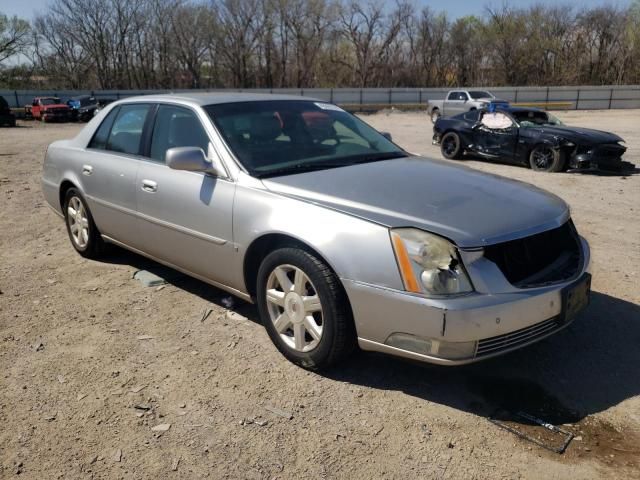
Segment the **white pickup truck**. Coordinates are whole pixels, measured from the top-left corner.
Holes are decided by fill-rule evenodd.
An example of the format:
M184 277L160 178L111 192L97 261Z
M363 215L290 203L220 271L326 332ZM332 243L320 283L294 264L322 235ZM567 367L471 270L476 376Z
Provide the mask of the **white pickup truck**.
M461 89L449 91L444 100L429 100L427 106L427 111L430 116L433 124L441 117L447 117L454 116L469 111L485 108L491 103L508 103L497 99L494 95L487 91L477 90L466 90Z

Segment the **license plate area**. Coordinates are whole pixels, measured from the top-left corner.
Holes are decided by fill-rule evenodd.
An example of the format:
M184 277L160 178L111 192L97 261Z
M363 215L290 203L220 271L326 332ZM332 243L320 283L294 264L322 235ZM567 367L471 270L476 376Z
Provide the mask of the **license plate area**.
M562 292L562 322L569 322L573 320L578 313L588 305L590 301L591 283L591 275L586 273L580 280L564 288Z

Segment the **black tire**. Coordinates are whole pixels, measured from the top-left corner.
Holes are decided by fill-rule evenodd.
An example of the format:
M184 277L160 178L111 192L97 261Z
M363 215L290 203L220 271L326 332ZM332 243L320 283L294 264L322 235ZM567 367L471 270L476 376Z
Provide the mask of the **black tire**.
M436 108L437 109L433 109L431 113L431 120L434 125L440 118L441 116L440 110Z
M103 255L106 250L106 245L97 228L87 204L81 193L74 187L68 189L65 195L63 210L66 228L72 245L77 252L83 257L93 259L98 258ZM68 207L74 203L76 198L83 206L87 223L87 227L86 244L81 244L74 236L72 232L72 226L76 219L72 219Z
M442 138L440 143L441 145L441 152L443 156L448 159L453 159L457 160L462 158L464 151L461 140L458 134L454 132L447 132Z
M345 292L337 277L325 263L309 252L295 247L286 247L274 251L265 257L258 271L257 288L257 302L261 319L271 339L280 352L293 363L310 370L322 370L334 365L352 352L356 344L355 329L350 306ZM276 328L270 312L270 308L278 308L284 313L284 307L268 306L266 298L269 278L277 268L293 267L302 271L309 280L308 288L314 290L320 301L322 333L317 345L309 351L299 351L286 343ZM291 331L295 327L291 323ZM305 336L309 335L305 330Z
M552 147L548 145L542 144L534 147L529 154L529 163L532 170L543 172L559 172L564 169L565 161L565 152L560 149Z

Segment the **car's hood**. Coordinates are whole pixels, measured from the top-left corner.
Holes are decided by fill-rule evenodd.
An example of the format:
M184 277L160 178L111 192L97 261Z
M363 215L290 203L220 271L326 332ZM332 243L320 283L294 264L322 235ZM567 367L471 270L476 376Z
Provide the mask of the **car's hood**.
M481 172L445 161L413 157L397 159L265 179L262 183L271 191L334 209L390 227L414 227L439 234L450 239L461 247L477 247L529 235L561 225L569 216L568 206L560 198L528 184Z
M624 139L615 134L608 132L586 128L563 126L544 126L539 128L539 131L550 135L562 137L575 143L589 145L605 143L615 143Z

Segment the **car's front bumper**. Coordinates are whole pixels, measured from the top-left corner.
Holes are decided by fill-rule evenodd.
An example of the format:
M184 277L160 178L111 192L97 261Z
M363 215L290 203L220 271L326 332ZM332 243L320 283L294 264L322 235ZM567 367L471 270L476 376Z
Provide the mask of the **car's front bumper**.
M628 162L623 161L622 157L626 151L626 147L618 144L604 144L587 149L585 148L580 151L574 151L569 158L568 171L619 171L631 168L634 166Z
M401 291L374 286L351 280L343 280L353 311L360 347L365 350L378 351L422 361L446 365L459 365L475 362L512 351L540 340L562 329L573 320L573 315L567 315L567 292L583 285L589 288L590 278L590 255L588 245L583 239L583 266L578 276L570 281L548 286L494 294L476 293L455 298L441 299L431 299ZM475 342L475 347L469 354L453 358L399 348L390 344L390 338L398 334L404 334L450 347Z

